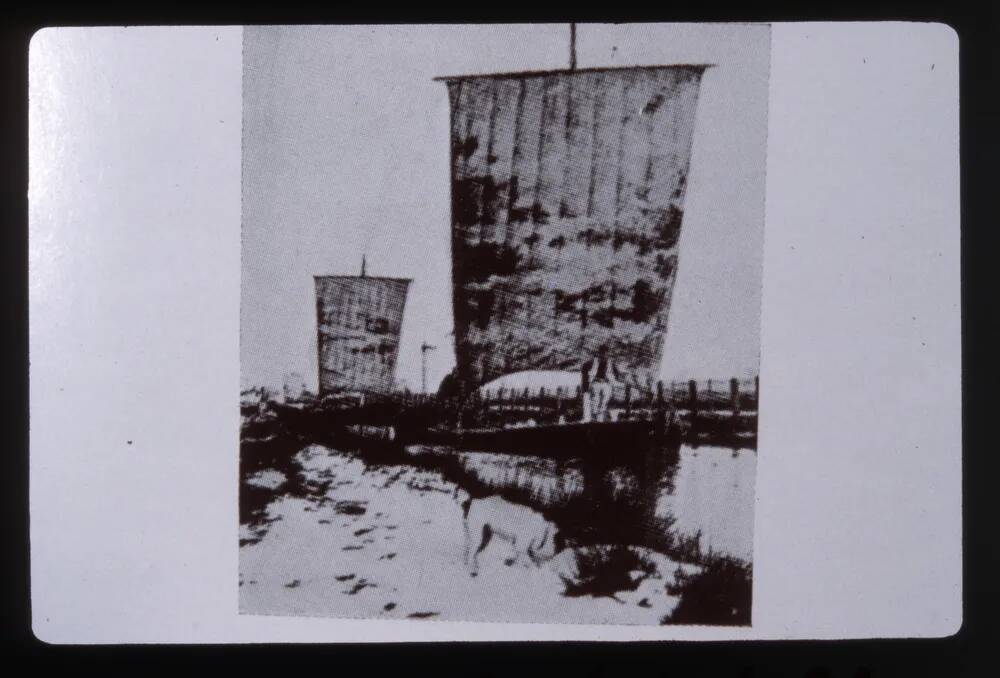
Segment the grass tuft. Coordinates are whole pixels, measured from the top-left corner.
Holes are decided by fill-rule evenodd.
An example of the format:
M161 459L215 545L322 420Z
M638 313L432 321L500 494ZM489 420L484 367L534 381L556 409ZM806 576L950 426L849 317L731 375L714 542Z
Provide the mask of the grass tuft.
M738 625L749 626L751 622L752 566L740 560L727 556L709 556L702 559L701 571L695 574L686 574L679 570L674 582L666 588L669 595L680 595L680 602L671 614L660 621L664 624L724 625Z
M591 546L578 549L576 554L577 574L573 579L562 578L565 586L564 595L571 597L587 596L602 597L613 597L619 592L635 590L644 577L634 578L632 572L639 570L646 576L654 574L657 566L628 546L615 544Z

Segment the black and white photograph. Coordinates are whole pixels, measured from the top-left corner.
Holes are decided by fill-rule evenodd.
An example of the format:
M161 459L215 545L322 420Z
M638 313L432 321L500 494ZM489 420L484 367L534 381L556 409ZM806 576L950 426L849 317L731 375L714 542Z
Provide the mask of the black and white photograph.
M31 635L41 645L450 643L446 651L481 642L694 642L797 641L905 640L961 635L980 599L966 571L972 553L963 482L981 455L964 455L963 379L982 381L964 362L962 149L983 153L958 124L976 105L959 98L960 62L982 67L952 26L933 21L662 23L338 23L283 25L290 17L267 24L52 26L30 35L27 76L28 428L27 493L29 545Z
M761 291L770 27L764 24L325 27L247 27L243 34L241 366L239 609L245 615L640 625L751 626L758 413Z

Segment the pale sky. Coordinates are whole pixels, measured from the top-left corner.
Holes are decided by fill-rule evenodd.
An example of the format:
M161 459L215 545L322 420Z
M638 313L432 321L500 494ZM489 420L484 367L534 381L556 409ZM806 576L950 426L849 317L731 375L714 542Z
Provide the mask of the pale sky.
M244 30L243 120L243 201L241 347L242 386L281 386L288 374L300 374L309 388L317 388L314 275L359 273L362 254L367 254L368 274L414 278L404 316L397 375L414 390L420 386L420 345L424 340L439 347L428 359L428 382L432 390L454 364L450 280L449 109L445 84L432 80L441 75L567 68L569 28L567 24L500 26L248 27ZM664 352L662 375L666 380L756 375L759 362L761 283L770 28L764 25L578 25L577 67L712 63L702 79L680 243L679 267Z

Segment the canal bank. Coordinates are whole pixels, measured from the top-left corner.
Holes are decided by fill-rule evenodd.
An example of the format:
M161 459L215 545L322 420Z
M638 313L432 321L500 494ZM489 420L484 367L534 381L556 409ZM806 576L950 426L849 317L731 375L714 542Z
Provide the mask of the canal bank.
M280 452L243 465L240 538L240 608L243 613L258 614L488 621L502 618L510 621L583 623L668 624L683 606L686 589L698 594L699 580L721 570L734 597L712 618L688 620L684 623L749 623L749 563L714 550L726 540L701 526L685 539L674 539L678 555L635 544L605 543L578 544L539 566L526 559L507 565L518 553L508 541L494 538L479 555L479 575L473 578L463 556L466 545L465 518L454 473L437 470L430 463L376 463L327 447L308 443L288 457L282 454L299 443L274 435L267 444ZM458 458L467 475L498 492L520 487L525 501L541 509L569 501L584 490L567 469L550 467L548 461L469 453ZM689 481L704 474L689 466L680 489L658 480L656 496L675 497L673 511L699 493ZM620 473L611 479L626 492L632 479ZM679 521L673 517L658 524L666 530ZM691 451L703 458L709 450ZM662 513L669 500L655 508ZM726 450L721 458L734 458Z

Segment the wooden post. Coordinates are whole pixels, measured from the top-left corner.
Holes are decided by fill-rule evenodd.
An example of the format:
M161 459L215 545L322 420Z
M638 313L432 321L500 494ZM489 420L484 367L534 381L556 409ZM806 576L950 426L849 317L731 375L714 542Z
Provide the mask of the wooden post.
M562 398L563 390L561 386L556 389L555 417L557 423L559 421L562 415Z
M631 417L631 384L626 383L625 388L625 419L630 421Z
M538 422L540 423L544 414L546 393L544 387L541 387L539 391L538 404Z
M732 414L732 427L734 432L737 431L740 412L740 387L738 379L734 377L730 381L730 399Z
M654 413L654 437L661 438L665 435L664 424L665 418L664 395L664 386L662 380L657 380L656 389Z
M697 426L698 406L698 395L697 382L693 379L688 381L689 401L689 407L690 429L693 434L696 430Z

